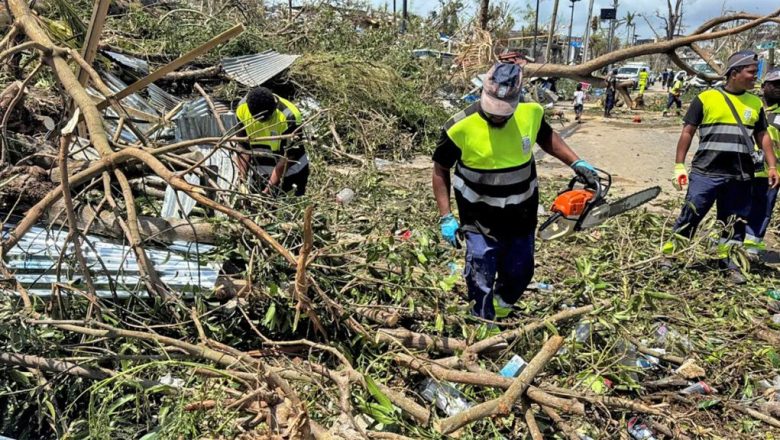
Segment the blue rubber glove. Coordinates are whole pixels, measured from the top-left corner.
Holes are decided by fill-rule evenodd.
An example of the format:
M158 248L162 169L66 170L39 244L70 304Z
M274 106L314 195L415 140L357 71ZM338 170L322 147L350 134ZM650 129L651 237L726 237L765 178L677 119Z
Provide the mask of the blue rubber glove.
M441 233L443 238L450 243L453 247L457 247L457 241L456 234L459 227L458 221L457 221L452 213L448 213L440 218L439 222L440 228Z
M598 176L596 171L594 167L586 161L582 159L580 159L571 164L571 167L576 174L579 181L588 186L592 187L597 184Z

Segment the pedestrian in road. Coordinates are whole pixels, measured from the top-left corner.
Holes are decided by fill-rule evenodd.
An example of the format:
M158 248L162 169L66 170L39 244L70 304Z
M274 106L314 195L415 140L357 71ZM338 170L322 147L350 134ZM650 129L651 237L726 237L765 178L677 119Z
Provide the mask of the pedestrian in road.
M756 161L753 154L755 144L761 146L767 165L767 186L775 189L780 181L776 168L776 159L767 129L767 120L760 98L748 92L754 86L758 69L758 57L753 51L741 51L729 56L726 75L727 85L722 89L709 89L699 94L691 103L684 120L685 124L678 142L674 171L676 185L681 188L689 183L685 203L673 229L677 238L690 239L703 218L713 205L717 202L717 218L725 225L732 225L723 230L717 253L720 267L725 271L732 283L739 284L746 282L744 275L731 257L733 246L742 246L747 228L745 222L751 211L751 184L756 168L755 162L762 165L764 158ZM698 128L700 138L699 147L693 159L690 178L683 163ZM664 243L663 252L668 255L675 253L683 241L675 239ZM661 268L671 268L671 260L665 259Z
M661 86L666 90L668 90L667 84L669 73L668 69L664 69L662 73L661 74Z
M617 69L614 69L611 74L607 76L606 81L606 91L605 100L604 117L611 118L611 112L614 107L616 103L617 83Z
M778 195L778 189L769 186L767 163L762 163L760 169L756 170L755 177L752 181L752 203L746 227L746 233L745 246L749 254L757 257L760 251L766 250L764 239ZM766 74L762 87L764 105L767 121L767 132L772 141L775 157L780 156L780 67L775 67Z
M596 185L596 170L587 162L579 158L545 120L543 107L535 102L520 102L522 75L522 67L516 64L497 63L487 73L480 100L450 118L443 128L441 136L433 155L434 163L432 185L440 217L439 223L443 238L453 246L458 246L460 233L465 238L466 250L464 275L470 300L474 302L472 315L489 320L507 316L530 282L534 271L534 246L539 194L532 146L536 143L546 152L572 168L580 180L589 185ZM451 210L450 197L451 182L455 193L460 224ZM454 175L451 180L450 171L454 166Z
M576 90L573 95L573 102L575 114L575 119L578 123L582 123L581 118L584 108L585 93L582 89L582 84L578 83L576 86Z
M641 100L648 84L648 77L649 75L646 68L643 67L638 75L638 95Z

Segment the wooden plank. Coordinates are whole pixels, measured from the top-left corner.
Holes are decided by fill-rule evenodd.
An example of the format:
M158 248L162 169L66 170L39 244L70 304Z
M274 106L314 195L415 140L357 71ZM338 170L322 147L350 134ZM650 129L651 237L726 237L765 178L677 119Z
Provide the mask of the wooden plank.
M218 35L209 41L185 54L170 63L163 66L145 77L140 79L118 93L114 94L112 98L119 100L142 89L168 73L172 72L195 59L199 56L206 53L222 43L238 35L244 31L244 27L241 23L234 27ZM99 110L105 109L109 104L108 100L103 100L98 106Z
M97 0L94 5L90 22L84 44L81 51L82 58L89 64L92 64L96 55L98 46L102 32L105 23L108 10L110 4L110 0ZM78 80L82 86L86 86L88 78L88 73L79 67Z

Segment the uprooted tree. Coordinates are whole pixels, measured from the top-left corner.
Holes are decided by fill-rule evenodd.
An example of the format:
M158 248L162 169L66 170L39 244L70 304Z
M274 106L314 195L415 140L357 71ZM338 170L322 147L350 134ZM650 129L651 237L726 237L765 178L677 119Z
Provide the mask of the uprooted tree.
M221 25L215 37L178 58L135 52L162 65L119 91L112 90L91 58L68 46L76 27L65 33L61 21L42 19L22 0L6 0L12 20L0 45L0 60L12 60L22 75L0 95L3 118L3 196L7 207L24 206L25 212L4 237L0 254L6 256L38 225L69 230L60 256L51 297L36 297L3 265L4 298L0 305L0 364L11 366L1 376L15 387L11 395L0 395L0 427L17 420L31 420L50 436L122 437L142 433L150 438L229 435L250 438L423 438L469 430L474 437L531 435L535 439L554 430L571 439L580 438L575 422L611 438L622 435L626 416L641 413L653 430L671 439L696 435L700 421L688 424L689 412L704 405L735 421L743 413L769 427L780 428L776 403L724 398L715 403L682 396L669 400L664 390L703 374L692 363L707 361L729 387L740 386L743 358L763 356L754 370L769 371L775 361L769 349L779 341L776 332L753 320L754 309L733 317L719 333L737 333L742 351L730 358L702 353L716 343L708 340L681 353L670 344L668 354L637 340L644 330L626 328L627 315L640 321L644 308L682 299L659 291L664 280L647 269L654 259L654 237L639 236L642 230L662 231L662 221L648 213L608 231L610 245L598 253L577 255L577 273L568 264L550 270L568 271L572 296L546 298L533 310L540 318L515 320L489 336L483 323L472 321L458 296L448 294L458 274L433 270L430 260L453 257L430 240L425 184L375 173L381 163L347 149L346 144L387 143L388 127L396 127L393 141L413 143L426 124L435 125L441 111L425 113L424 101L436 101L435 80L449 73L433 64L427 71L380 43L365 58L391 53L401 65L389 68L335 48L355 37L354 11L344 8L273 12L277 27ZM311 74L308 89L326 88L346 102L329 102L312 110L318 152L332 152L339 164L349 163L366 193L364 207L334 206L327 185L344 182L336 165L321 174L321 191L298 203L284 203L234 187L226 190L213 183L219 177L202 163L217 150L241 151L231 127L221 127L222 136L170 142L157 139L135 125L149 115L122 100L156 81L222 81L219 67L176 70L239 36L249 39L285 38L279 47L295 47L303 41L328 53L309 55L299 80ZM224 260L238 259L246 268L234 283L217 286L213 295L188 300L161 281L150 254L155 244L180 240L221 244ZM737 33L776 19L779 11L764 17L742 14L710 20L687 37L623 49L578 66L528 64L529 76L553 76L598 82L600 68L636 56L664 52L677 62L675 49ZM101 295L96 280L102 269L86 263L90 232L113 236L127 244L138 265L138 285L129 300ZM50 136L14 136L8 129L16 108L43 71L50 75L62 101L52 104L60 113ZM671 381L652 383L653 395L601 395L593 377L621 364L613 376L627 393L638 386L636 364L625 363L631 352L654 357L670 373L682 364L690 366ZM194 8L163 9L152 19L122 1L139 26L160 26L180 14L194 16L199 30L220 21L225 10L244 18L261 19L255 2L206 2L209 14ZM485 402L439 420L418 397L420 378L467 385L472 397ZM158 189L168 185L195 200L202 211L186 219L161 219L147 201L153 181ZM522 345L530 362L515 379L493 371ZM591 316L592 337L566 340L555 334L583 316ZM664 308L665 313L723 313L719 304ZM96 158L77 161L75 153L84 148L78 134L95 150ZM411 48L418 43L379 33L370 37ZM212 97L199 86L192 85L215 117L219 112ZM117 43L127 32L115 31L107 38L115 51L133 52ZM748 22L731 30L710 30L734 19ZM107 108L117 114L119 126L107 131ZM582 376L575 367L591 361L593 374ZM171 114L153 117L154 126L170 124ZM122 126L128 126L138 141L122 140ZM592 263L607 260L611 269L590 269ZM194 173L205 183L193 184L184 177ZM190 150L195 145L211 145L207 153ZM559 309L562 301L583 303ZM690 243L691 253L706 244ZM375 154L384 144L363 150ZM355 129L345 133L344 119ZM554 369L560 377L544 375Z

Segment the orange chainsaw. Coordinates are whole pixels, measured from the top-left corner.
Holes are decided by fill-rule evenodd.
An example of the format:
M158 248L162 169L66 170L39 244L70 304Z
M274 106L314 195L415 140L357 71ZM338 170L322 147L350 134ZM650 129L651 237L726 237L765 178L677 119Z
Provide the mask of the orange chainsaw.
M569 182L568 189L558 194L551 207L552 214L539 228L538 233L540 238L544 240L550 240L563 237L572 233L600 225L610 218L640 206L656 198L660 193L661 189L657 186L643 190L611 203L606 202L606 197L612 185L612 178L610 174L600 169L596 169L597 175L595 185L585 185L580 183L580 179L576 177Z

